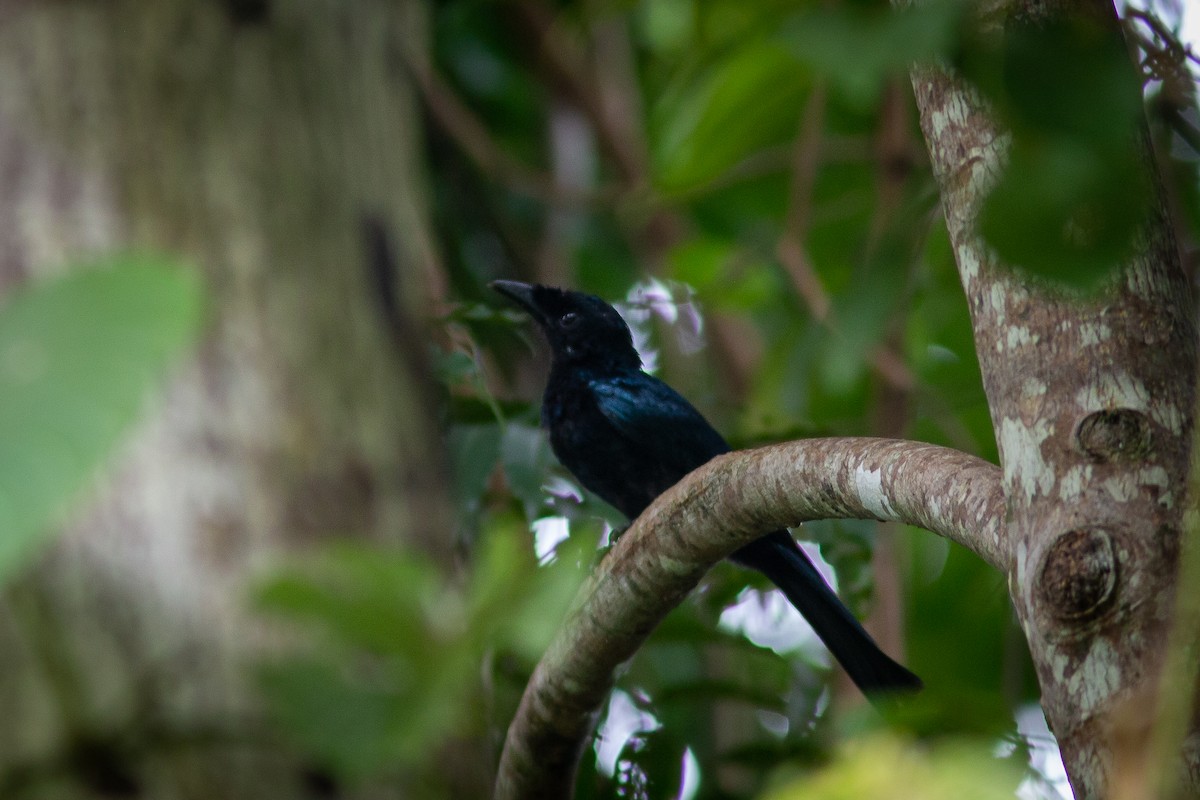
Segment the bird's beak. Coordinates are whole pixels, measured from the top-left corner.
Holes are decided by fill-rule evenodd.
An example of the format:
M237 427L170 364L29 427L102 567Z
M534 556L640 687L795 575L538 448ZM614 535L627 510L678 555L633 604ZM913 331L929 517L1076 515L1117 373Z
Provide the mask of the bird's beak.
M542 322L544 317L534 300L533 293L535 288L531 285L511 280L496 280L489 283L489 287L512 300L519 305L533 317L536 322Z

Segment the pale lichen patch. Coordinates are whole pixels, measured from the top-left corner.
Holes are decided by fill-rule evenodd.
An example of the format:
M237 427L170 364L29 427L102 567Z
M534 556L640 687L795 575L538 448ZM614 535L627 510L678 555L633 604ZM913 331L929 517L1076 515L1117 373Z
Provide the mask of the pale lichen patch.
M1050 665L1052 674L1056 683L1062 684L1066 679L1066 671L1072 660L1067 655L1057 648L1051 645L1047 645L1047 660Z
M1153 404L1149 410L1149 415L1154 421L1174 434L1178 435L1183 431L1184 415L1177 404L1159 401Z
M1036 378L1027 378L1022 385L1021 395L1023 399L1030 399L1045 395L1048 389L1047 385L1042 381Z
M1053 490L1056 480L1053 468L1042 458L1041 445L1054 433L1054 425L1046 419L1040 419L1030 426L1019 419L1005 418L1001 422L998 440L1004 469L1004 477L1006 485L1020 488L1028 499L1038 494L1047 495Z
M695 565L688 562L675 559L665 555L659 557L658 562L664 572L670 575L679 576L687 575L695 570Z
M1109 409L1126 408L1145 411L1150 407L1150 396L1143 382L1125 372L1117 372L1103 375L1094 383L1081 389L1076 395L1076 402L1084 410L1089 412Z
M1138 497L1138 486L1132 475L1124 475L1106 478L1101 485L1115 501L1122 503L1130 502Z
M860 501L869 512L878 518L887 519L894 517L894 511L889 500L882 490L882 471L878 469L870 470L860 466L855 471L854 475L855 485Z
M935 134L934 139L939 140L942 136L946 135L949 128L963 126L966 122L969 115L969 109L963 99L955 95L951 95L945 98L947 102L932 111L929 118L932 130Z
M1006 339L1008 348L1011 349L1037 343L1041 339L1038 335L1031 332L1029 328L1024 326L1012 326L1007 329Z
M996 317L997 322L1003 323L1006 315L1008 295L1003 284L999 282L995 282L990 288L988 299L991 307Z
M973 247L963 247L958 249L958 264L961 277L965 286L975 280L979 275L981 264L981 260L977 249Z
M1028 547L1024 541L1020 541L1017 545L1016 552L1016 567L1013 573L1018 586L1027 586ZM1009 591L1015 595L1017 593Z
M1111 328L1106 324L1102 322L1088 320L1079 323L1079 327L1080 345L1084 347L1093 346L1111 338L1112 334Z
M1123 503L1135 501L1139 496L1142 488L1146 486L1152 486L1164 491L1169 503L1171 503L1169 490L1170 478L1165 468L1158 465L1152 465L1130 472L1106 478L1101 485L1115 501Z
M1075 465L1065 472L1059 483L1059 494L1062 500L1069 502L1077 500L1082 494L1087 483L1092 478L1092 465Z
M1102 708L1115 692L1120 688L1121 674L1119 655L1105 638L1097 638L1093 642L1085 658L1067 681L1067 692L1076 698L1081 717L1086 717Z
M1142 468L1138 473L1138 481L1143 485L1150 485L1165 489L1169 487L1170 483L1170 477L1166 469L1163 466L1157 465Z

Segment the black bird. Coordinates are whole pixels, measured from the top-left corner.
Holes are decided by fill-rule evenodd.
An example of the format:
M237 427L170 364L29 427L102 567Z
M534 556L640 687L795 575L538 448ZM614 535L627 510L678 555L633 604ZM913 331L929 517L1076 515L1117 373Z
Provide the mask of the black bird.
M489 285L518 304L532 316L547 337L552 353L552 364L542 404L542 420L557 458L583 485L633 520L659 495L697 467L731 448L689 402L661 381L643 372L629 329L617 311L598 297L574 291L502 280ZM864 693L915 691L922 686L919 678L883 653L823 579L796 541L785 530L776 531L734 552L732 561L762 572L782 590Z

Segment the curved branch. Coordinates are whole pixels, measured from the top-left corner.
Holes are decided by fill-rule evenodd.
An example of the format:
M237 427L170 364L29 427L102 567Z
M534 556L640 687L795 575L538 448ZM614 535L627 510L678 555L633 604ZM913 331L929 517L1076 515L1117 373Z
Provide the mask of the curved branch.
M711 566L763 533L800 522L832 518L862 518L918 525L966 546L1006 574L1012 556L1003 537L1004 504L999 469L975 457L946 448L896 440L857 438L803 440L720 456L695 471L657 499L624 534L585 584L571 613L534 672L509 731L499 767L494 797L498 800L570 797L576 765L597 713L612 687L614 670L634 654L662 618L684 598Z

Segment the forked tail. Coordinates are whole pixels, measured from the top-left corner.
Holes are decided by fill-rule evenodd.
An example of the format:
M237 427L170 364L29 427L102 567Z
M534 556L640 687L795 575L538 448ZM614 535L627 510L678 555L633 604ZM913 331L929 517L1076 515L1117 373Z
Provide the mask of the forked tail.
M803 551L786 531L780 531L739 550L734 556L734 560L763 573L778 586L809 623L855 684L867 695L912 692L922 689L923 684L918 677L884 653L828 585Z

